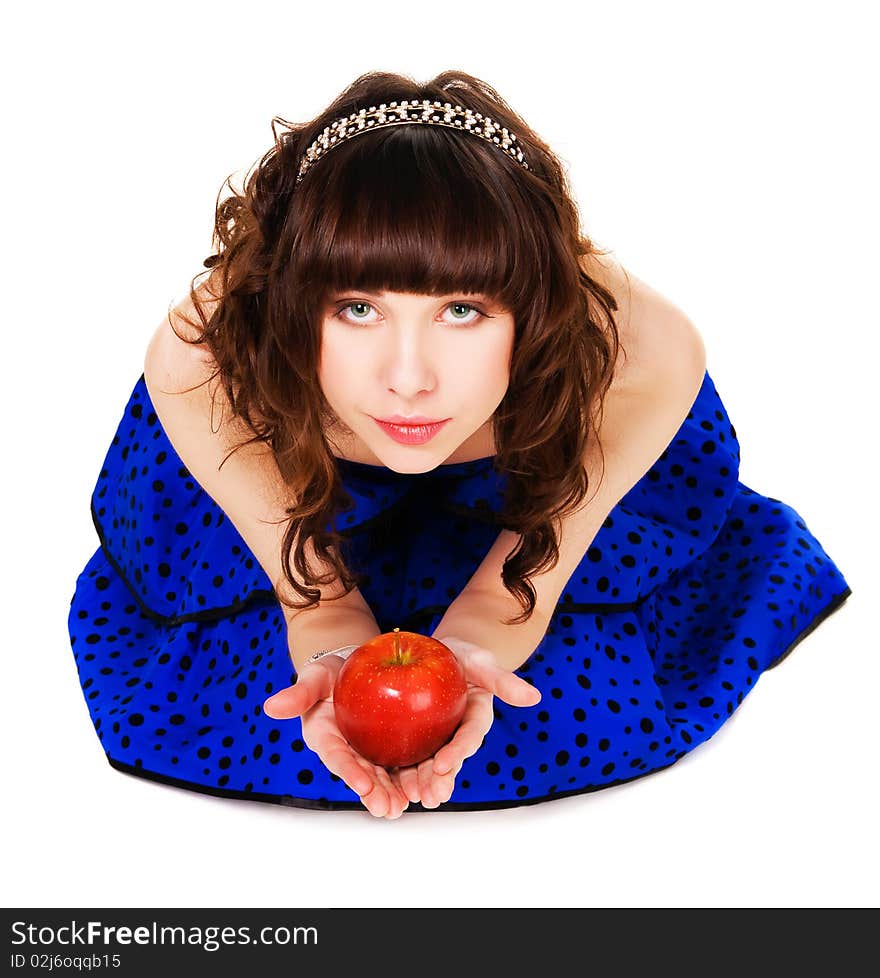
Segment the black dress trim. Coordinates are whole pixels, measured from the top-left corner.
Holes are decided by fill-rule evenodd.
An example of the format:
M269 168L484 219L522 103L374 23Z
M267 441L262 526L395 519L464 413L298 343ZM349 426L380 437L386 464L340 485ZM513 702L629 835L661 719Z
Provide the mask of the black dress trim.
M168 627L174 627L183 623L211 621L230 616L239 612L247 606L258 600L267 602L277 600L275 590L257 589L250 592L245 598L223 607L213 608L177 616L162 615L147 606L118 563L110 552L92 500L91 505L91 514L99 539L100 546L106 559L132 595L142 614L158 624Z
M244 598L230 604L174 616L162 615L149 607L132 584L110 551L92 499L90 506L91 515L99 540L100 546L108 562L133 596L142 614L158 624L169 628L188 623L215 621L238 613L255 602L271 603L278 601L275 589L254 589ZM625 602L596 602L592 603L561 601L555 606L555 613L606 613L632 611L638 609L654 592L649 592L633 601ZM420 609L410 614L399 626L405 630L416 630L419 623L429 620L437 613L444 614L446 606L436 605ZM353 528L341 531L344 537L364 529L387 516L383 513ZM457 507L466 511L476 519L485 521L485 517L481 510ZM404 497L395 507L406 501Z
M793 650L801 642L826 619L843 604L852 593L851 588L847 587L844 591L835 596L827 606L799 633L782 654L775 659L764 671L774 668L780 664Z
M360 801L344 802L335 802L324 799L306 799L285 795L275 795L259 792L250 792L206 786L172 777L120 762L107 755L108 762L115 770L147 780L208 795L230 799L262 802L301 809L323 811L366 811L365 807ZM584 794L628 783L669 768L690 751L682 751L668 764L624 779L620 779L600 785L561 791L534 797L471 803L459 802L446 802L433 809L424 808L420 803L410 803L405 812L475 811L504 809L532 805L551 800Z

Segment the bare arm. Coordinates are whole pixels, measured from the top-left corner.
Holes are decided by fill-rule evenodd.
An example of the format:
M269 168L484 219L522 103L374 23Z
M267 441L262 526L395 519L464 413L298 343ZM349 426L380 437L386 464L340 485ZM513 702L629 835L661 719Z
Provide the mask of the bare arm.
M628 355L625 366L619 369L607 395L598 438L604 450L604 465L595 441L591 441L585 461L590 485L595 486L579 509L562 520L558 563L551 569L531 578L537 596L533 617L523 624L507 625L503 620L521 613L521 605L505 590L502 579L503 562L519 542L519 535L503 529L461 594L451 605L433 635L439 639L453 635L493 651L500 665L514 671L530 656L543 637L562 592L611 510L655 463L686 418L703 382L707 355L700 333L690 320L668 300L633 276L632 293L621 277L619 288L623 345Z
M219 468L231 449L254 434L241 419L234 417L219 379L206 383L216 367L205 347L188 345L177 336L166 318L157 329L147 349L144 365L145 382L157 415L173 447L196 480L232 522L276 588L283 591L282 544L287 519L285 511L287 489L270 448L262 443L247 445L232 454ZM288 624L288 641L296 671L314 650L364 642L380 632L372 612L357 588L344 597L338 581L321 589L322 599L316 607L301 611L281 606ZM191 338L191 329L182 319L180 313L195 321L199 319L188 297L170 314L176 331ZM317 560L308 540L305 550L311 566L323 572L327 567Z
M282 545L285 527L288 490L270 448L262 443L246 445L230 455L231 449L254 435L240 418L235 418L219 379L206 383L216 366L206 349L183 342L174 331L192 340L191 328L180 316L199 320L189 297L173 310L170 323L166 320L157 329L145 356L144 376L153 406L173 447L196 480L232 522L278 591L283 590ZM397 818L407 806L408 798L387 772L358 756L340 735L333 714L332 691L342 660L329 655L306 667L305 662L314 650L362 643L380 633L375 617L357 588L344 597L338 580L322 588L319 604L307 610L292 610L282 605L287 623L288 645L298 677L295 686L278 690L263 704L267 715L281 720L301 716L303 739L330 771L341 778L359 795L366 808L377 817ZM320 573L326 570L307 540L305 550L309 564ZM212 299L203 286L200 298ZM301 580L291 568L295 580Z

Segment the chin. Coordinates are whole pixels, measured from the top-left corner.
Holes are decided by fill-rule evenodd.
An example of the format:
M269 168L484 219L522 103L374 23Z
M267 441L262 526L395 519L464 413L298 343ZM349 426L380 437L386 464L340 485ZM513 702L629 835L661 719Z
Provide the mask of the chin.
M389 458L376 454L387 468L400 474L422 474L436 469L443 462L443 458L432 451L429 456L424 453L418 454L411 447L407 448L402 447L401 453L393 458Z

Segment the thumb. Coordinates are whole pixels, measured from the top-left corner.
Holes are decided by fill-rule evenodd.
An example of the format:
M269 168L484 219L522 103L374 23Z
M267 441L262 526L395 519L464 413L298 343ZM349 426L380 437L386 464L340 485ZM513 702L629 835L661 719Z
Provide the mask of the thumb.
M512 672L502 672L497 678L495 685L494 694L509 705L523 707L535 706L541 701L542 696L539 690Z
M332 671L318 662L302 670L299 674L295 685L284 689L266 699L263 704L263 709L267 716L274 719L288 719L305 714L318 700L328 697L331 693L335 676Z

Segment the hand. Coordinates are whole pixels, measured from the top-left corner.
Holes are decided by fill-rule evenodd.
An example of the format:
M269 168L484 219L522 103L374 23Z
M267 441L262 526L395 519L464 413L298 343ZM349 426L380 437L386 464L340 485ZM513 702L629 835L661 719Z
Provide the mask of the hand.
M344 661L339 655L327 655L301 669L295 685L280 691L267 699L263 705L266 715L276 719L288 719L301 715L303 736L306 745L315 752L328 770L339 777L359 796L362 803L373 816L397 819L409 805L408 798L386 769L371 762L355 751L342 736L335 719L332 694L335 681Z
M461 723L450 741L438 750L436 754L417 765L392 770L391 778L408 801L419 802L426 808L435 808L451 798L455 779L465 759L478 750L494 719L493 704L494 695L513 706L535 706L541 699L540 691L512 672L499 667L492 652L466 640L448 636L438 640L451 649L463 666L468 684L467 703Z

